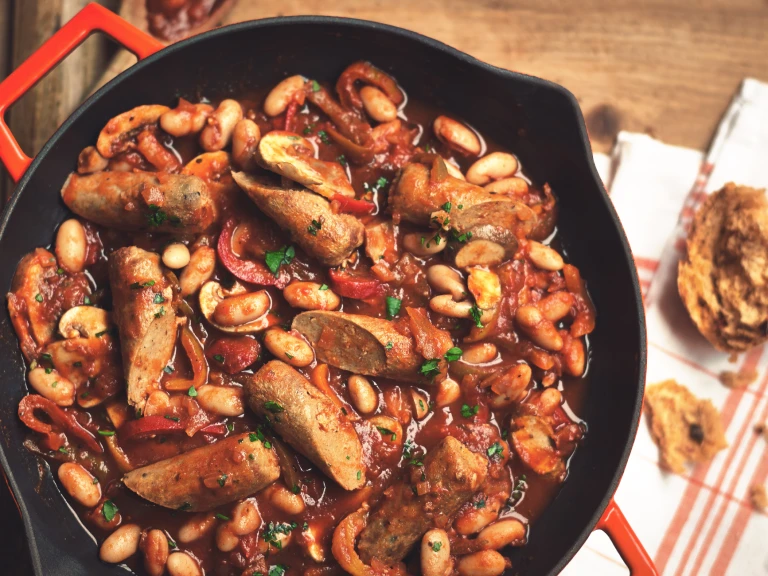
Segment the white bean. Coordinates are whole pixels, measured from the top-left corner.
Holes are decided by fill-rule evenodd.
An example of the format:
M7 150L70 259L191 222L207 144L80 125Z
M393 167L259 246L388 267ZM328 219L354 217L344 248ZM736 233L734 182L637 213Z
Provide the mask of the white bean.
M197 292L202 286L206 282L212 277L216 262L215 250L207 246L201 246L191 254L189 263L182 272L179 279L181 294L184 297L189 296Z
M62 376L54 369L38 367L30 371L28 377L30 383L34 390L44 397L53 402L59 406L70 406L74 403L75 393L75 388L72 382Z
M213 515L207 514L202 514L194 517L180 527L177 538L179 542L185 544L193 542L205 536L217 523L216 519Z
M457 568L460 576L498 576L502 574L506 568L506 563L504 557L496 551L489 550L485 550L462 557L459 561Z
M271 301L270 297L266 291L261 290L257 292L243 294L226 298L219 302L214 310L213 317L216 322L224 326L239 326L258 319L262 317L270 309Z
M537 302L536 306L541 312L544 317L549 321L556 322L562 319L569 314L574 303L574 299L571 293L563 291L553 293Z
M529 185L524 179L517 177L511 177L498 180L483 187L487 192L499 194L505 194L521 196L528 193L529 189Z
M461 389L458 383L454 380L450 378L446 378L445 380L441 381L438 385L437 393L435 399L436 405L439 407L444 407L458 400L461 395Z
M538 242L530 240L528 244L528 255L532 262L539 268L550 271L560 271L564 266L564 262L562 257L553 249Z
M369 414L375 411L378 406L378 396L370 382L366 377L358 375L351 375L348 380L348 388L353 405L361 414Z
M202 576L203 574L198 562L185 552L175 552L169 555L167 563L167 569L170 576Z
M312 363L314 359L314 353L311 347L300 337L292 333L286 332L279 328L273 327L266 331L263 342L266 348L277 358L295 367L305 367Z
M456 531L462 535L468 535L478 533L486 526L498 518L498 508L490 506L490 502L486 502L486 506L479 509L473 507L457 517L453 524Z
M257 124L253 121L244 117L235 126L232 139L232 157L235 164L242 168L249 167L253 165L254 154L256 153L261 136L260 130Z
M512 543L522 543L526 535L526 528L519 520L513 519L505 519L494 523L488 526L481 531L478 536L478 540L486 540L488 549L498 550Z
M201 131L199 142L201 147L208 152L221 150L229 143L235 126L243 117L243 113L241 105L236 100L226 99L220 103L218 107L207 120L207 126Z
M433 255L443 251L447 245L446 236L441 232L436 234L430 233L408 233L403 238L403 247L412 254L418 257L425 257Z
M243 394L243 388L236 386L220 386L205 384L197 388L197 395L196 399L200 406L207 411L220 415L230 417L240 416L244 413Z
M467 291L460 273L445 265L439 264L430 267L427 271L427 280L431 287L440 293L449 293L457 301L467 297Z
M100 557L102 561L109 563L120 563L136 553L141 535L141 528L135 524L127 524L120 527L107 537L100 547Z
M239 503L234 507L230 524L232 532L239 536L244 536L258 529L262 525L262 520L255 499L248 499Z
M275 484L268 488L266 492L269 499L272 504L284 512L293 515L302 513L305 509L305 504L303 499L300 494L295 494L290 491L281 484Z
M553 323L545 318L535 306L527 305L517 309L515 317L517 322L534 343L550 351L558 351L562 349L564 342Z
M360 91L360 96L364 107L368 115L374 120L379 123L388 122L396 119L397 115L397 108L393 102L387 97L385 93L373 86L363 86Z
M463 269L473 266L485 266L489 267L500 263L504 260L505 254L504 248L500 245L492 241L481 239L470 241L456 253L455 262L457 267Z
M181 243L174 243L167 246L164 250L162 256L163 264L169 268L175 270L183 268L189 264L190 260L190 253L188 247Z
M286 287L283 291L283 296L291 307L307 310L335 310L340 306L341 300L338 295L325 285L314 282L293 282Z
M450 294L446 294L433 297L429 302L429 305L432 310L445 316L456 318L470 318L471 312L473 306L471 302L465 301L456 302Z
M110 162L102 156L94 146L88 146L81 151L78 157L77 168L77 172L80 174L88 174L105 170Z
M161 576L165 572L165 568L169 553L169 544L165 533L158 529L153 529L147 533L142 544L142 549L144 553L144 566L147 572L151 576Z
M457 166L448 160L444 160L449 175L455 178L466 181L466 179L464 175Z
M211 105L202 103L194 104L187 102L180 102L179 106L176 108L164 113L160 118L160 125L163 130L174 137L181 137L196 134L203 129L208 118L212 114L214 110Z
M497 348L493 343L477 343L465 349L462 354L462 360L467 363L472 364L484 364L490 362L495 359L498 353Z
M218 549L223 552L229 552L235 549L239 543L239 538L232 530L229 522L219 525L216 534L216 544Z
M66 491L76 500L81 504L89 508L95 507L99 502L101 498L101 486L89 472L84 467L79 464L70 462L65 462L58 468L58 477Z
M55 252L60 266L70 273L80 272L84 269L87 250L87 242L84 228L78 220L74 219L70 219L62 223L57 233L55 248Z
M511 154L503 152L493 152L477 160L468 170L466 176L467 181L473 184L480 185L485 185L492 181L499 180L513 176L517 172L519 165L517 158Z
M551 387L545 389L540 395L538 401L539 409L542 414L550 417L562 403L563 398L561 393L557 388Z
M463 124L455 120L445 116L438 116L433 123L433 130L438 139L445 143L453 149L467 156L478 156L481 152L482 148L478 137L473 131Z
M450 544L446 531L439 529L432 529L425 534L422 539L420 556L422 576L447 576L451 572L452 566L450 551Z
M268 116L275 117L285 112L291 101L298 92L302 91L306 80L300 75L296 75L284 79L273 88L267 96L264 102L264 111Z

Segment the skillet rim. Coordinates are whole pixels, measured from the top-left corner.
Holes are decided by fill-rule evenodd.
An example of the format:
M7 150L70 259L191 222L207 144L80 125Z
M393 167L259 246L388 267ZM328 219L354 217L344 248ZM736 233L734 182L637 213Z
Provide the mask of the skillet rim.
M328 16L307 15L258 19L219 27L172 44L141 60L111 80L90 96L67 118L40 150L16 186L12 197L4 208L0 217L0 238L4 237L8 225L20 196L32 176L45 160L48 153L60 138L91 105L117 86L130 82L134 74L169 55L212 37L225 36L234 31L267 27L290 27L294 25L333 26L363 30L371 30L404 38L441 52L463 63L504 80L512 78L545 89L561 93L577 121L580 140L579 162L586 161L593 187L597 192L619 237L621 250L631 279L637 324L638 351L636 388L632 420L629 424L629 438L624 447L606 493L583 530L550 572L552 576L561 572L584 544L613 498L626 467L639 425L643 402L647 361L647 335L644 308L634 259L625 233L614 207L609 198L595 167L584 118L575 96L563 86L547 80L494 66L430 37L399 27L362 19ZM5 478L21 514L34 571L37 576L44 576L31 519L23 498L19 497L18 485L9 464L3 447L0 442L0 460Z

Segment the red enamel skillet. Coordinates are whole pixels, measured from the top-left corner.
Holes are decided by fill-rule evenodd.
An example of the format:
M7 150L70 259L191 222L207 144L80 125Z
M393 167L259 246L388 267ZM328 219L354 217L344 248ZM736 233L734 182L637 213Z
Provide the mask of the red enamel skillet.
M0 283L7 291L18 260L35 247L48 244L54 229L68 214L59 196L59 188L72 168L76 152L93 142L106 121L120 112L145 103L173 104L178 96L216 96L251 87L270 86L289 73L332 79L352 60L369 60L390 71L421 101L432 102L467 119L478 130L519 155L534 180L550 183L560 203L559 227L567 255L587 280L600 319L591 337L590 384L584 417L589 424L588 439L571 461L570 474L559 495L534 524L528 546L508 551L513 564L510 574L558 574L595 529L607 532L634 576L656 575L656 569L613 499L635 437L642 406L646 361L646 338L642 302L632 256L623 231L594 167L582 115L574 96L556 84L490 66L438 42L404 30L372 22L326 17L302 17L259 20L217 29L167 47L100 6L91 3L0 84L0 157L18 186L0 221ZM36 574L126 574L122 568L100 564L94 541L69 508L46 467L41 482L37 458L22 446L26 432L16 416L17 405L26 392L23 362L7 312L0 319L0 380L5 394L0 398L0 420L4 424L0 442L0 460L21 512ZM141 61L89 98L59 129L33 161L24 154L2 117L9 107L88 36L96 30L106 33L137 55Z

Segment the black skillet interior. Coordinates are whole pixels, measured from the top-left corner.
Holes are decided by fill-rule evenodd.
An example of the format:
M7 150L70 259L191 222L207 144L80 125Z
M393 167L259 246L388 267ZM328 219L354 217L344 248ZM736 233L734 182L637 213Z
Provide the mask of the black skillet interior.
M51 242L53 229L67 216L58 191L75 164L77 152L94 141L108 118L137 105L151 103L174 104L178 96L194 97L239 93L243 88L272 86L283 76L299 73L322 79L335 79L347 63L364 58L391 72L413 97L439 105L472 123L480 132L519 155L525 168L537 181L550 183L560 202L559 224L568 256L586 278L598 312L597 329L592 336L591 389L583 416L589 423L588 440L572 461L570 477L558 497L533 527L528 546L512 551L513 574L557 574L583 544L616 488L634 438L641 404L645 366L645 336L642 306L630 252L618 220L594 170L582 117L574 96L555 84L494 68L432 40L391 27L359 21L317 17L303 17L256 21L219 29L173 46L131 68L85 103L48 142L24 177L0 224L0 286L8 289L17 262L26 252ZM18 402L26 392L23 362L7 312L0 317L0 378L4 391L0 405L2 462L22 510L37 575L126 574L125 569L99 563L96 544L59 493L45 464L21 446L26 432L16 416Z

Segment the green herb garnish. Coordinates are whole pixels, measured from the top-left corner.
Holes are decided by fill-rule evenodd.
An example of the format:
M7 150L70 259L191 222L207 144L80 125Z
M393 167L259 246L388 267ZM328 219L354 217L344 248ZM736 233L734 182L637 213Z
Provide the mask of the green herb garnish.
M115 503L108 499L104 503L102 507L102 514L104 518L107 522L111 522L114 518L118 511L118 507Z
M283 264L289 265L295 256L295 250L293 246L282 246L279 250L266 252L265 257L265 262L270 271L276 276L278 276L279 270Z
M391 320L399 314L401 308L402 300L395 297L387 296L385 300L386 312L387 319Z
M461 349L457 347L451 347L444 355L445 360L449 362L453 362L457 360L461 357L462 353Z

